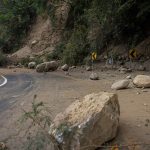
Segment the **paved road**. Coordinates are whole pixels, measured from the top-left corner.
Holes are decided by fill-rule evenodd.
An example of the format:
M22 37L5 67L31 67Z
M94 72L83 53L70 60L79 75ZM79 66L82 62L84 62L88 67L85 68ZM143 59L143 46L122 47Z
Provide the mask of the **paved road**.
M66 81L71 80L71 79L61 75L53 74L29 74L21 73L23 74L18 74L8 75L4 76L6 77L8 82L4 86L0 87L0 113L4 112L6 110L15 103L20 100L21 101L23 96L24 98L28 92L37 91L37 95L42 88L43 90L45 85L46 86L50 89L51 89L51 92L56 91L53 89L59 87L59 84L63 83L63 85ZM0 79L0 83L3 83L3 79Z
M18 75L8 75L4 76L6 77L8 82L4 86L0 87L0 113L7 109L18 100L15 98L17 98L25 94L31 90L33 85L34 80L32 76L27 74L20 74ZM3 82L2 79L1 82Z

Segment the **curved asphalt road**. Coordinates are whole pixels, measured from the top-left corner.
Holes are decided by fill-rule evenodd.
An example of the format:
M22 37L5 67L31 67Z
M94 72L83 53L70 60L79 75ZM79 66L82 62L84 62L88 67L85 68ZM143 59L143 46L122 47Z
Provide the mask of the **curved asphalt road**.
M1 76L0 81L0 87L4 86L7 82L7 78L6 78L3 76Z
M63 85L66 81L67 80L72 80L68 78L67 77L55 74L37 74L21 73L23 74L7 75L5 77L7 80L7 84L4 84L6 85L0 87L0 114L11 106L15 103L20 100L20 101L22 100L22 96L26 96L27 93L31 92L36 89L37 89L37 92L43 88L41 86L45 85L49 85L49 90L51 87L51 92L54 91L55 93L54 86L59 86L57 85L63 82ZM4 81L4 79L0 78L0 86Z
M33 83L34 81L32 76L28 74L19 74L17 75L6 75L5 78L6 78L5 80L1 78L0 79L0 85L3 85L3 86L0 86L0 113L7 109L8 108L18 100L16 98L27 93L28 92L32 89ZM4 85L2 84L4 83L7 78L7 83Z

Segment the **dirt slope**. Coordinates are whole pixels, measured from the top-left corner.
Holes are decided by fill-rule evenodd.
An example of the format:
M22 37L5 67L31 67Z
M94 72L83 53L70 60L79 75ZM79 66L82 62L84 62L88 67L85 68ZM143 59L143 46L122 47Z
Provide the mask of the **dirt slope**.
M46 17L38 16L36 20L36 21L33 26L32 26L26 39L26 41L23 47L24 48L22 48L13 54L12 55L11 57L16 57L21 58L34 55L41 55L48 52L51 52L60 41L61 39L62 32L65 26L66 22L68 18L68 15L70 8L69 4L65 2L62 2L57 8L55 14L55 27L54 27L49 15L44 16Z

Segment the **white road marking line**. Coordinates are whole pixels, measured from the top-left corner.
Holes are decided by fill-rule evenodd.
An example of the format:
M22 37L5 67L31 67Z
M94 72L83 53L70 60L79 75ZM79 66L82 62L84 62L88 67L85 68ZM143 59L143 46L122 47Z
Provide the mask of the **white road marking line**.
M0 83L0 87L4 86L7 82L7 78L5 78L5 77L1 75L1 76L4 80L4 81L1 85Z

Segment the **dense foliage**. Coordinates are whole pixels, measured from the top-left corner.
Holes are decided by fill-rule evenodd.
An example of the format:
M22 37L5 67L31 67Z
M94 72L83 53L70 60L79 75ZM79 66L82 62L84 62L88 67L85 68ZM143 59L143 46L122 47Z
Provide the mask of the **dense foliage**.
M91 0L70 0L71 7L68 19L66 26L66 30L64 33L65 36L67 32L67 37L65 43L63 40L63 46L61 51L59 48L59 58L63 59L63 61L67 63L74 64L80 63L84 60L83 58L90 54L89 52L96 49L98 53L105 47L110 44L116 44L123 43L128 45L128 48L131 48L137 45L141 41L149 35L150 31L149 29L150 23L148 19L150 16L150 1L146 0L140 1L142 0ZM78 28L81 26L84 27L84 32L79 32ZM96 27L100 30L95 30ZM84 36L84 38L80 38ZM58 53L57 49L56 50Z
M61 59L65 62L70 64L74 64L81 63L85 57L89 54L89 52L96 49L98 52L109 44L114 44L123 43L127 44L129 48L133 47L138 43L148 36L150 32L149 28L150 24L149 20L150 14L150 1L146 0L140 1L142 0L66 0L71 6L68 19L65 28L63 42L58 45L55 52L47 57L52 58ZM0 9L0 48L5 52L9 52L12 50L17 49L20 44L22 39L26 34L37 15L40 12L47 6L47 0L3 0ZM54 3L58 5L62 0L51 0L48 7L46 7L52 22L55 27L55 20L56 18L55 13L56 7L52 4ZM90 34L94 32L97 34ZM94 30L97 28L98 30Z
M46 1L42 0L19 0L3 0L2 2L1 0L0 17L0 48L3 49L4 52L9 52L19 47L21 41L26 34L34 20L35 19L38 12L42 11L43 8L46 3Z

